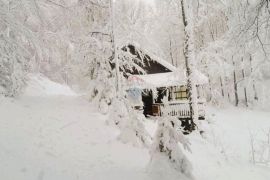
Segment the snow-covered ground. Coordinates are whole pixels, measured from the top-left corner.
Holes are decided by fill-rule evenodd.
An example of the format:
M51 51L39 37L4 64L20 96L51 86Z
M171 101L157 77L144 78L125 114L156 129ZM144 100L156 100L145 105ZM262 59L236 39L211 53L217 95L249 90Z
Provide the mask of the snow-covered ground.
M208 114L210 117L210 124L204 124L205 132L203 135L204 139L195 134L191 135L191 140L193 153L189 156L192 161L194 168L194 173L197 179L204 180L261 180L270 180L270 166L264 165L257 163L253 166L252 161L252 156L251 139L254 138L254 142L256 157L259 161L258 152L263 149L257 145L262 141L267 140L266 134L270 127L270 113L268 112L253 111L244 109L239 109L232 107L224 110L212 108L208 108ZM270 152L270 143L264 150L268 151L266 154Z
M30 79L30 85L22 97L13 99L0 97L0 179L7 180L102 180L108 179L113 180L130 179L139 180L158 179L147 171L147 167L150 157L147 149L121 143L117 140L118 130L113 127L106 125L106 116L100 114L94 106L65 86L54 83L42 76L33 75ZM187 154L193 165L193 172L196 180L270 180L270 168L265 165L253 165L250 161L252 157L250 153L251 148L250 144L251 136L256 140L265 139L263 131L270 128L270 112L262 112L231 108L224 110L209 108L210 124L203 123L206 132L202 135L195 133L189 136L193 153ZM155 122L150 121L145 123L151 134L155 132ZM170 179L174 177L165 174L160 174L159 179Z

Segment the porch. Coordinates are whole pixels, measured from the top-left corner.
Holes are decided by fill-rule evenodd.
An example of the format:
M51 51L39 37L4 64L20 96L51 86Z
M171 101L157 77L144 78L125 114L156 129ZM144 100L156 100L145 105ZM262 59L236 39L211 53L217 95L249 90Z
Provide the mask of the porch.
M151 115L154 116L162 116L165 114L163 113L168 113L169 116L176 116L180 119L189 119L191 118L191 114L189 106L189 103L186 101L176 101L174 102L169 102L168 101L167 106L170 106L166 109L165 109L164 103L156 103L152 104ZM205 103L201 101L199 101L198 104L198 113L200 121L205 119Z

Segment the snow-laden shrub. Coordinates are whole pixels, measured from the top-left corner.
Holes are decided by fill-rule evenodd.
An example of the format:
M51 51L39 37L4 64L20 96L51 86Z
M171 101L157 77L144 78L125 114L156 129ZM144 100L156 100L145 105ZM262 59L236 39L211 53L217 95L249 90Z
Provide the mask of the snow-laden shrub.
M109 112L109 107L112 103L113 99L115 96L115 88L113 83L115 82L113 78L109 79L111 80L105 79L106 80L102 80L96 79L98 80L92 80L88 88L89 94L88 93L89 99L92 103L97 104L97 105L99 109L102 114L108 114Z
M115 125L119 128L120 132L118 138L121 142L126 143L131 143L135 146L145 146L145 147L149 146L151 141L151 137L150 136L146 130L143 122L145 119L144 115L139 113L135 111L126 99L121 99L115 98L111 106L108 122L110 124Z
M150 153L151 154L150 171L156 171L156 167L159 167L156 163L160 164L162 159L166 161L161 163L165 164L167 163L170 165L165 165L170 167L179 172L188 178L192 178L192 166L190 162L185 155L183 150L191 151L189 146L189 142L182 132L181 127L181 121L174 117L166 115L168 113L164 113L165 115L158 120L158 127L154 139Z
M17 45L10 39L5 38L4 35L0 35L0 94L7 96L14 96L18 95L21 91L25 84L26 62L25 64L26 61L24 57L24 53L18 45Z
M129 114L128 113L129 110L125 103L123 99L115 98L114 98L112 102L111 107L109 111L109 117L107 121L108 124L111 125L115 125L121 127L123 123L126 119L128 119Z
M150 145L151 139L149 135L144 126L143 122L145 119L144 115L142 114L137 113L133 110L131 110L129 115L129 119L126 119L122 125L121 130L121 132L118 138L120 140L125 143L131 142L133 145L146 146L146 147Z
M260 132L255 135L254 133L250 132L250 159L253 164L257 164L269 166L270 164L270 127L267 131L265 130L260 131Z

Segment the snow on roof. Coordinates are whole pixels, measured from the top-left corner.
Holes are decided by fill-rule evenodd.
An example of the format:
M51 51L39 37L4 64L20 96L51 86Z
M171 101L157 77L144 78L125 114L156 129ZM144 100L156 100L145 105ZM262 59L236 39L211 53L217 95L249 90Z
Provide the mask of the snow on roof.
M150 56L153 61L155 61L168 69L172 71L175 71L177 68L165 60L153 54L151 54L147 52L145 52L146 54Z
M128 80L128 88L137 87L135 88L148 89L160 87L164 87L175 86L186 85L187 83L187 77L185 71L178 71L180 70L172 72L164 73L151 74L143 75L133 75L129 76ZM195 84L200 85L209 83L208 82L208 78L203 74L196 70L194 74L195 82Z
M149 88L165 87L172 86L186 85L187 84L187 80L186 71L183 69L179 69L171 64L167 61L162 58L159 57L152 53L147 48L143 47L138 43L136 41L133 41L129 42L125 42L125 45L132 45L139 50L150 57L153 61L155 61L168 69L173 72L161 73L152 74L140 75L133 75L129 76L127 84L128 84L128 88L135 87L144 89ZM196 69L193 75L195 80L195 84L200 85L209 83L208 82L208 78L203 74L197 70Z
M136 48L135 49L142 51L144 54L149 56L151 60L155 61L165 67L171 71L175 71L177 68L165 60L163 58L159 57L147 49L148 48L143 47L138 43L134 41L130 42L125 42L126 44L124 45L130 44L128 45L132 45Z

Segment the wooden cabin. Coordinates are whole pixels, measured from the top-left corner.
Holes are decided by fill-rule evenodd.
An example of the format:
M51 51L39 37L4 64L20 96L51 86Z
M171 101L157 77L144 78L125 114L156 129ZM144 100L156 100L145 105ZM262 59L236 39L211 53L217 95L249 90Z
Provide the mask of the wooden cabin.
M180 70L164 60L147 52L144 52L144 57L138 54L143 54L141 50L136 49L135 45L128 45L128 48L135 57L140 58L143 62L144 66L140 66L145 70L145 74L140 73L135 70L129 74L126 83L130 101L133 103L134 108L141 110L146 117L151 116L161 116L165 114L164 104L171 107L169 112L168 110L165 112L172 116L176 116L180 119L185 120L189 120L191 116L189 108L188 99L188 94L186 76L186 70ZM205 102L203 96L202 86L208 82L207 77L198 71L195 72L195 81L197 89L198 101L199 119L205 119Z

